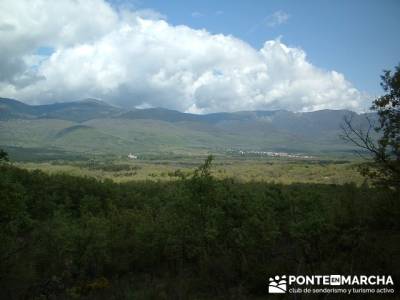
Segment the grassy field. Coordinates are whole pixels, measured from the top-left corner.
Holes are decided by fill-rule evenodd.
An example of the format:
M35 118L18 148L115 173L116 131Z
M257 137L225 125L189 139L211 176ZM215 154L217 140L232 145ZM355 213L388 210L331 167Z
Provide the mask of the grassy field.
M232 178L244 182L256 181L273 182L286 184L297 183L317 183L334 184L355 183L359 185L364 182L364 178L357 172L357 162L330 160L307 160L276 158L248 158L216 156L213 162L212 172L213 176L220 179L225 178ZM194 157L158 158L150 158L138 160L117 159L93 159L73 161L29 162L15 162L17 166L30 170L39 169L49 174L64 173L72 175L94 177L98 179L110 179L116 182L138 181L142 180L161 181L175 180L182 176L189 175L204 159L203 155Z

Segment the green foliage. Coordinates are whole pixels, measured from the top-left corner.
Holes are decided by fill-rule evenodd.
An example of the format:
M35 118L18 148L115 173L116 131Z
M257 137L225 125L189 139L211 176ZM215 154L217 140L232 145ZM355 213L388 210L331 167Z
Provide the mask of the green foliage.
M367 116L365 121L369 124L368 130L363 128L353 120L354 114L346 116L342 125L342 138L360 149L359 154L367 153L372 156L373 162L370 161L362 165L360 169L362 175L369 177L378 185L390 188L399 191L400 187L400 63L392 74L391 70L386 70L381 78L381 86L386 94L374 100L371 109L376 112L378 118L376 121ZM377 136L371 135L374 130Z
M9 154L2 149L0 149L0 162L8 161L9 160L8 155Z
M211 175L211 165L213 158L212 154L211 156L210 154L206 159L203 165L196 169L194 175L195 178L200 177L205 178L209 178Z
M243 159L215 156L213 167L210 171L213 176L218 179L233 178L239 182L261 181L287 184L296 183L313 183L336 184L354 183L360 186L366 179L357 172L358 165L356 162L317 160L310 160L306 161L257 158L249 159ZM193 168L200 164L204 160L204 156L200 157L183 157L172 159L136 160L132 161L117 159L111 159L106 157L80 161L57 160L50 163L37 162L31 163L14 163L20 167L32 170L39 169L50 174L63 173L80 176L89 176L101 179L111 179L116 182L139 181L145 180L162 181L180 180L191 176L194 172Z
M375 161L377 164L377 170L372 175L376 177L384 183L390 186L400 188L400 63L393 73L389 70L384 71L384 75L381 77L382 81L381 85L386 94L376 99L373 104L372 109L378 112L379 118L379 124L375 129L382 134L378 142L378 146L375 153Z
M266 278L271 275L296 273L307 274L388 274L399 277L400 261L393 259L399 252L400 204L394 191L352 185L295 184L287 185L257 182L241 183L229 178L218 180L212 176L212 157L208 157L204 164L191 175L172 182L150 181L117 183L107 180L61 175L49 175L39 171L27 171L8 165L0 165L0 288L3 299L241 299L264 298L267 292Z

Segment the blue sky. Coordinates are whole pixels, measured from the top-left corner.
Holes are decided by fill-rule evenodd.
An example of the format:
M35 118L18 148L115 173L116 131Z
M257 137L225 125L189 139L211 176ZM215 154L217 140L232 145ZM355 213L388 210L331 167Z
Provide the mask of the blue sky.
M204 28L212 33L231 34L249 43L256 48L261 48L264 42L282 36L282 41L288 45L302 48L306 52L309 61L320 68L337 71L344 74L357 88L374 96L382 93L379 83L379 77L383 69L392 68L400 62L400 40L397 35L400 27L400 1L396 0L317 0L293 1L281 0L221 1L212 1L208 0L196 1L192 0L180 1L146 0L148 1L116 1L120 4L124 3L140 9L152 9L166 16L169 23L176 25L183 24L198 29ZM268 26L268 17L278 11L286 13L289 17L285 23Z

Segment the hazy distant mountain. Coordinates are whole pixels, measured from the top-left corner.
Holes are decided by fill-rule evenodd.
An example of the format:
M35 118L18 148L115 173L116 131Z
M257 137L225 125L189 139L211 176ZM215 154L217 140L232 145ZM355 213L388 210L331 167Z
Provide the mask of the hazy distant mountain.
M15 100L3 98L0 98L0 120L24 118L29 119L45 118L50 119L58 119L75 121L80 122L86 121L91 119L109 117L118 115L124 112L122 109L115 107L98 100L92 99L85 99L80 101L42 105L31 106Z
M98 100L90 99L74 102L32 106L15 100L0 98L0 146L8 147L52 149L74 152L88 152L122 154L130 152L143 153L217 151L223 152L233 149L294 152L335 155L349 152L352 148L339 138L341 124L344 116L352 114L357 125L366 126L365 115L345 110L326 110L304 113L295 113L283 110L273 111L248 111L229 113L218 113L202 115L189 114L161 108L139 109L128 111L112 106Z
M33 106L27 105L21 102L11 99L4 98L0 98L0 120L14 119L19 118L36 118L35 107Z

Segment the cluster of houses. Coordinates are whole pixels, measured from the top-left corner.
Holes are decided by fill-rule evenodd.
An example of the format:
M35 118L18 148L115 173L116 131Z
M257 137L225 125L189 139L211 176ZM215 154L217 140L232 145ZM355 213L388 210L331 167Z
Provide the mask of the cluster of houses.
M138 158L137 156L131 153L129 153L128 156L129 159L133 159L134 160Z
M313 156L297 154L292 154L284 152L261 151L257 151L249 150L251 151L235 150L231 149L227 151L230 153L236 153L242 156L247 156L245 155L254 156L254 155L261 156L277 157L294 158L309 159L314 158ZM130 159L135 160L139 158L135 155L131 153L129 153L127 157Z
M231 149L228 152L241 154L239 155L244 156L249 155L253 156L255 155L260 156L279 157L291 158L295 158L310 159L314 157L312 156L297 154L292 154L284 152L261 151L254 151L252 150L248 151L238 150L236 151Z

